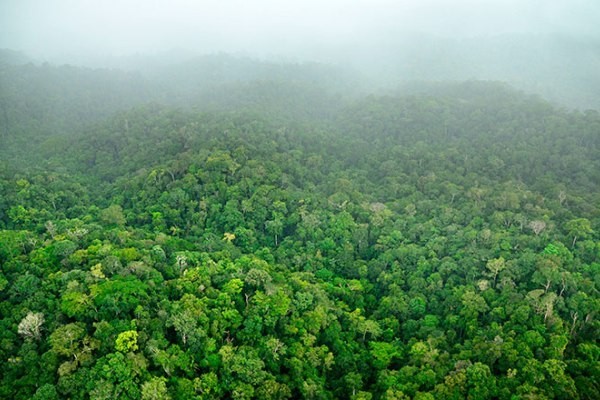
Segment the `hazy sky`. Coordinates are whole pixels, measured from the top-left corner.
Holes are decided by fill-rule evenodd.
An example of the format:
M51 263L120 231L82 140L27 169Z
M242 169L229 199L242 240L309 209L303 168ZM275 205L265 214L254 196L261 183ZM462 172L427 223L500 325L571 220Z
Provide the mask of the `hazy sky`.
M556 32L600 36L600 0L305 0L301 1L265 0L0 0L0 48L10 48L43 57L55 55L92 54L112 55L154 52L177 48L185 48L202 52L227 51L289 56L313 48L323 50L336 45L383 40L405 33L426 33L450 37L488 35L516 32Z

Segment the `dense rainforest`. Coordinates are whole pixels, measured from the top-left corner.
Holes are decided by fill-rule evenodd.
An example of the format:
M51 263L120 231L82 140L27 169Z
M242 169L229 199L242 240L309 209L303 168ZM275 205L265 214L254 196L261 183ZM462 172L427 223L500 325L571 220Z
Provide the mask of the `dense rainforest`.
M382 94L363 94L349 77L321 65L259 63L222 55L182 64L162 80L127 72L5 62L0 67L0 399L294 399L600 399L599 295L600 268L600 113L562 108L498 82L439 83Z

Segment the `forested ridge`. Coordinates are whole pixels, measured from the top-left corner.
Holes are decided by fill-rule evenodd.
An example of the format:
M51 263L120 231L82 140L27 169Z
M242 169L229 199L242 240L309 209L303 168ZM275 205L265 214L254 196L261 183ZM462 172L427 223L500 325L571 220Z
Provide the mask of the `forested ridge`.
M117 71L26 65L2 65L0 109L0 399L208 399L212 398L497 399L600 399L598 333L600 261L600 113L564 110L498 82L439 84L362 97L329 69L316 66L230 65L236 61L221 55L211 69L231 68L231 77L185 87L184 71L168 83ZM37 76L44 85L23 76Z

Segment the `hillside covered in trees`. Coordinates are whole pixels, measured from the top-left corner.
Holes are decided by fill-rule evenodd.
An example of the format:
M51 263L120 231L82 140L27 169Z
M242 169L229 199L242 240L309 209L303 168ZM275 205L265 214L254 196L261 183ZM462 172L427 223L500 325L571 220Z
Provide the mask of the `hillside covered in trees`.
M293 399L600 399L599 295L600 263L600 113L564 110L498 82L471 81L420 86L364 96L352 76L323 65L263 63L221 55L179 65L160 78L128 72L3 62L0 69L0 398L17 399Z

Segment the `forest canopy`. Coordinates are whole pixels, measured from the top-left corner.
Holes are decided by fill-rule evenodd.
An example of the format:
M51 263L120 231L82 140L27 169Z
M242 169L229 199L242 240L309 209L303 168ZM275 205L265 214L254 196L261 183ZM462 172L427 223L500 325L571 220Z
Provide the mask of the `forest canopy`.
M0 397L15 399L172 399L249 398L458 399L600 399L599 295L600 251L600 115L597 110L567 110L499 82L421 83L369 94L356 85L356 77L326 65L265 63L221 54L174 67L178 73L150 75L112 70L29 64L13 53L0 70Z

